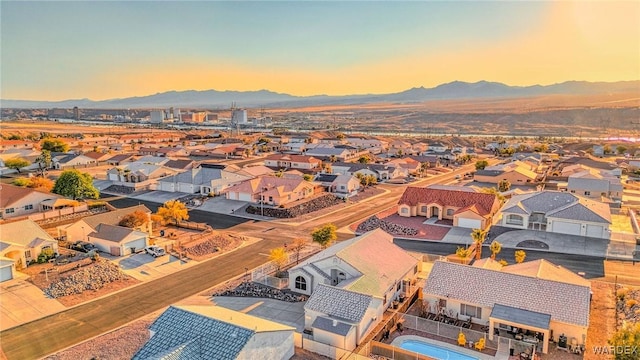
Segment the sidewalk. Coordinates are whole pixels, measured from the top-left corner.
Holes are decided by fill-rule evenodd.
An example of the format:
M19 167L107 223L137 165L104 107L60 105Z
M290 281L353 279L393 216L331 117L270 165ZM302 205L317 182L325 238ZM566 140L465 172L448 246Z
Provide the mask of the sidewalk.
M27 281L28 276L20 273L16 273L16 278L0 283L0 331L56 313L68 309L58 301L54 299L47 297L41 289Z

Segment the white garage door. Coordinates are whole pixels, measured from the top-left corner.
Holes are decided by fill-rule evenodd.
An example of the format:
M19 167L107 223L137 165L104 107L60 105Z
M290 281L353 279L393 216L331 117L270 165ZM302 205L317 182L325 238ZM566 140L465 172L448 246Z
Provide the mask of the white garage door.
M171 182L159 182L161 191L174 192L175 190L174 186L175 184Z
M581 226L580 224L564 222L560 221L554 221L552 227L552 231L558 233L568 234L575 235L580 235L581 233Z
M251 201L251 194L245 193L239 193L238 196L238 200L243 201Z
M458 218L458 222L457 226L460 227L475 229L477 228L481 228L481 220L471 219L462 218Z
M586 236L589 237L593 237L602 238L603 234L603 227L598 225L593 225L587 224Z
M6 267L0 268L0 282L1 282L13 279L12 278L12 266L8 266Z
M135 248L135 252L136 251L140 250L146 247L146 242L144 238L140 238L142 239L134 240L125 244L125 248L124 250L125 254L130 254L131 252L131 248Z

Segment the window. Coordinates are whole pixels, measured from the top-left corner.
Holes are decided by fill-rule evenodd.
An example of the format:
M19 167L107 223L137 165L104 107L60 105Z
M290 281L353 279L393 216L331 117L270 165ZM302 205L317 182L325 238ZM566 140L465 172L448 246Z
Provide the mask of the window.
M25 258L31 258L31 250L25 250Z
M304 277L300 276L297 276L295 280L295 288L301 290L306 291L307 289L306 279Z
M421 208L421 212L423 213L427 213L428 209L427 210L427 206L422 206Z
M448 209L446 212L447 216L452 216L454 213L455 212L454 209Z
M523 224L523 217L519 215L514 215L512 214L507 216L506 223L512 225L518 225L522 226Z
M402 208L401 209L401 213L403 214L407 214L409 209L405 207L404 207Z
M570 193L575 193L575 190L570 190Z
M482 311L481 307L478 307L470 305L465 304L461 304L460 307L460 315L471 316L477 318L481 318L482 316Z
M31 204L27 205L25 205L24 208L24 210L31 210L33 209L33 205Z
M584 194L586 196L590 196L591 195L590 191L585 191Z
M11 214L15 212L15 209L13 208L7 208L5 211L6 214Z

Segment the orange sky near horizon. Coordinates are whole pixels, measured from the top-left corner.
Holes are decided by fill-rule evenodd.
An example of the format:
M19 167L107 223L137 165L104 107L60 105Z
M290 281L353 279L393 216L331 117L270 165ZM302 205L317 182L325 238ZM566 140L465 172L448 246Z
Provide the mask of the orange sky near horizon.
M257 65L246 59L213 59L183 54L168 54L152 62L132 61L107 67L101 71L91 72L83 78L56 89L44 87L40 89L5 89L2 98L12 98L57 100L85 97L95 100L147 95L172 90L235 90L242 91L266 89L300 96L326 94L336 95L397 92L420 86L430 87L456 80L472 82L483 80L523 86L538 84L546 85L571 80L600 81L640 80L640 2L553 2L532 29L496 39L455 41L438 46L437 50L424 48L418 43L412 48L354 64L326 67L298 64Z

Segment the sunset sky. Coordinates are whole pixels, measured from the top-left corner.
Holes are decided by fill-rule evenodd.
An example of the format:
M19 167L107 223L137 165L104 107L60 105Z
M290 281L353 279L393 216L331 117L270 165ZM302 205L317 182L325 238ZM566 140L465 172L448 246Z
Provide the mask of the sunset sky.
M389 93L421 86L430 87L456 80L473 82L481 80L497 81L512 85L552 84L569 80L612 81L640 79L640 2L555 2L436 2L366 1L310 2L215 2L115 1L93 2L24 2L0 1L1 24L0 93L2 99L56 100L83 98L97 100L147 95L170 90L253 90L266 89L295 95Z

